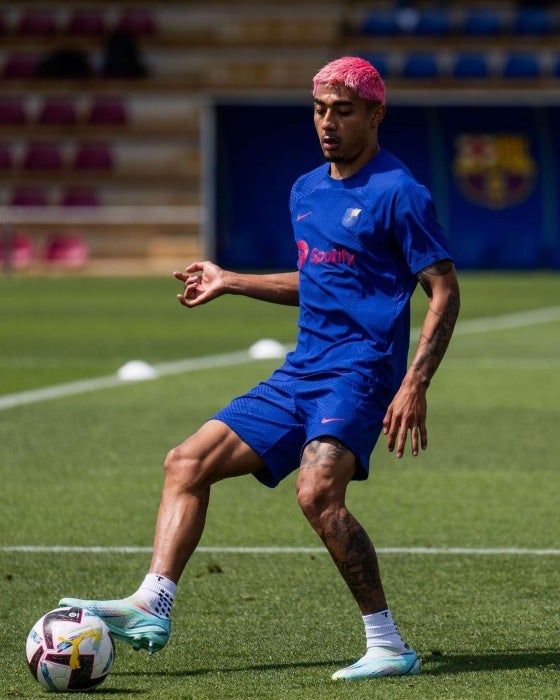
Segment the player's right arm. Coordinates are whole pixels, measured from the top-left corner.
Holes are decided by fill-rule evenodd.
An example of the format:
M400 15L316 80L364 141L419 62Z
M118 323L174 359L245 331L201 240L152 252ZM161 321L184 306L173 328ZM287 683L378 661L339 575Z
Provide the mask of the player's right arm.
M261 274L251 274L237 273L223 269L211 261L192 262L183 272L175 271L174 277L184 283L183 293L176 296L183 306L190 308L200 305L225 294L241 295L278 304L297 306L299 302L299 275L297 271L293 272Z

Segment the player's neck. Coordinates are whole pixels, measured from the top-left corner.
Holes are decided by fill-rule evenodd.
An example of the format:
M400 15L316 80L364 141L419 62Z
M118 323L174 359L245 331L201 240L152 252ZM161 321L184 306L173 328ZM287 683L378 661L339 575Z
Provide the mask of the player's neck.
M376 141L372 148L359 154L360 155L351 161L343 162L331 162L330 169L330 176L334 179L340 180L349 178L358 172L363 167L377 156L381 150L379 145Z

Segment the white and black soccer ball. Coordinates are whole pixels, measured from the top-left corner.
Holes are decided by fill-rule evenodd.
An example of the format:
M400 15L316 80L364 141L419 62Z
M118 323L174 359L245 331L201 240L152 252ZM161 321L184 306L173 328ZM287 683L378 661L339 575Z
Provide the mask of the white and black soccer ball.
M28 635L26 645L27 664L32 675L44 689L55 691L87 691L99 686L105 679L111 670L114 660L114 644L110 631L103 620L88 610L76 607L63 607L52 610L41 617L35 624Z

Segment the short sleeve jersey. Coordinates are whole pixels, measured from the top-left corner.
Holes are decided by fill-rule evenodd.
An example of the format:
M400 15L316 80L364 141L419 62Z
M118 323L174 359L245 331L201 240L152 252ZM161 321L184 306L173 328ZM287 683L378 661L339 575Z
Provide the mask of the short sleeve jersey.
M384 149L365 166L350 178L339 180L330 177L328 163L300 177L293 186L290 199L290 209L298 255L300 307L299 328L296 349L287 356L283 371L300 376L310 373L327 372L343 373L350 369L368 374L381 363L385 373L399 383L406 370L410 336L410 299L417 283L416 273L438 261L452 257L436 215L431 195L425 187L418 183L405 165Z

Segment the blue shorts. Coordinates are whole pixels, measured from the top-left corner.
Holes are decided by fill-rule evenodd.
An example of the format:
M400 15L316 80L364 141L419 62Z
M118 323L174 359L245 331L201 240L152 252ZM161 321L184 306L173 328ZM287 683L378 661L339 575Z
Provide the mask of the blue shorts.
M357 467L354 479L363 480L368 478L370 457L382 428L382 422L388 406L393 397L394 390L374 377L366 379L362 374L351 372L343 374L325 373L295 378L279 369L268 380L260 383L247 393L234 399L231 403L213 416L227 425L262 458L266 466L254 474L257 479L271 488L299 467L303 448L310 440L329 435L341 442L356 456Z

